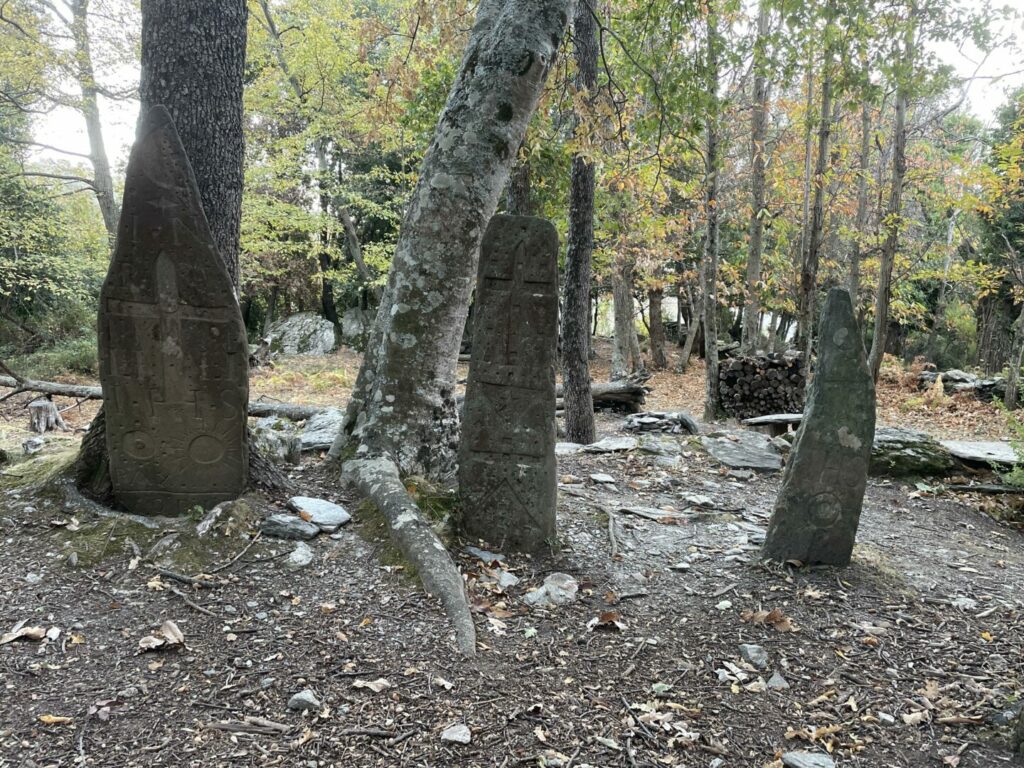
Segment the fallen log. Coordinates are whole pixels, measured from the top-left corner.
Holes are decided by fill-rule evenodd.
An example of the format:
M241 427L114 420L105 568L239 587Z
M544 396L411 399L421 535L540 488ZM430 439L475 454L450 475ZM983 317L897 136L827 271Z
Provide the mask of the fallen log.
M10 376L0 376L0 387L6 387L13 390L9 395L24 392L39 393L86 400L100 400L104 398L100 387L83 385L77 385L26 379L19 382ZM248 405L248 415L254 417L275 416L297 421L306 420L329 409L329 406L318 406L289 403L274 403L258 401L250 401Z
M468 657L476 654L476 632L462 575L430 525L425 519L405 488L394 462L384 458L369 459L355 459L345 462L342 467L343 477L350 482L384 514L393 539L406 559L413 565L427 593L439 600L445 613L454 624L458 649Z
M639 412L650 389L637 380L624 380L620 381L592 384L592 392L595 408L606 407L621 408L633 413ZM0 376L0 387L7 387L13 390L8 396L22 392L32 392L81 399L103 399L101 387L57 383L25 379L19 382L12 377ZM249 401L247 414L252 417L274 416L295 421L302 421L329 410L332 406L321 406L292 403L276 403L260 401ZM562 408L562 384L557 384L556 389L556 408ZM456 399L460 409L465 396L459 394Z

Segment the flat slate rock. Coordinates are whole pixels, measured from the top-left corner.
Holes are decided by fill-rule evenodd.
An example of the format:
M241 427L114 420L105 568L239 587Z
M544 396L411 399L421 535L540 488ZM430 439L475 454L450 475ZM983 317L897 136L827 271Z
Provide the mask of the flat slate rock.
M749 469L764 472L779 471L782 467L782 459L770 440L763 434L743 431L732 433L719 433L701 438L701 442L706 451L718 462L732 469Z
M351 520L351 516L344 507L326 500L312 497L296 496L289 499L287 503L289 507L301 515L303 519L315 525L323 532L332 533Z
M835 768L835 763L833 759L826 755L818 753L798 752L787 752L782 755L782 764L787 768Z
M555 456L566 456L576 454L583 448L582 444L567 442L557 442L555 446Z
M776 414L761 416L745 419L741 423L746 426L760 426L776 424L797 424L801 422L803 418L803 413L790 413L786 414Z
M929 435L912 429L883 426L879 426L875 429L869 473L873 476L916 476L944 474L955 466L949 450Z
M591 444L585 445L582 450L587 453L606 453L630 451L637 448L638 442L636 438L625 436L610 436Z
M266 518L261 525L262 532L269 537L293 540L307 540L316 537L321 531L318 525L302 520L299 516L283 513L275 513Z
M300 435L301 449L304 452L329 449L340 431L344 416L343 411L336 409L330 409L312 416L306 423Z
M993 463L1011 466L1018 462L1018 458L1010 443L999 441L968 441L947 440L938 442L955 457L966 462L988 464Z

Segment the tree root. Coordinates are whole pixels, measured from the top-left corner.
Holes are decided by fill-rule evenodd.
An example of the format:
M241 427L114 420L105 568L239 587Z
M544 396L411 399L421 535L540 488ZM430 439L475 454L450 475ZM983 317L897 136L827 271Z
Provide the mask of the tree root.
M356 459L345 462L342 469L344 477L378 507L386 518L393 539L409 562L414 566L427 593L440 600L444 611L454 624L457 645L461 653L467 656L476 655L476 632L462 576L447 551L406 490L394 462L384 458L368 459Z

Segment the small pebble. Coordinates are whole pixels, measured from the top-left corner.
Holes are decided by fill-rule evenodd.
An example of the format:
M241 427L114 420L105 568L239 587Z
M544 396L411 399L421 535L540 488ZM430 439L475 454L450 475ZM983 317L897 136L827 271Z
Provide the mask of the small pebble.
M470 729L464 724L455 724L445 729L441 734L441 741L450 743L467 744L471 743L472 737Z

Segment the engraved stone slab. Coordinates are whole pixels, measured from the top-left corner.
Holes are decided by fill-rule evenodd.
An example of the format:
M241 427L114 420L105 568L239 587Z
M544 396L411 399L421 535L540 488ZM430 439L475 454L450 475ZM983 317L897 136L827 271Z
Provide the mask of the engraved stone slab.
M849 563L861 512L873 442L875 422L875 386L867 364L861 335L855 318L849 293L845 289L835 288L829 292L821 317L818 361L801 427L798 432L763 546L764 556L777 560L797 560L806 565L815 564L845 565Z
M106 436L114 494L121 505L135 514L182 515L196 505L208 508L241 494L247 477L246 412L248 385L246 336L233 286L214 245L191 168L168 111L157 105L145 116L129 160L116 247L101 293L98 325L100 372L106 418Z
M557 484L555 453L555 377L558 301L557 257L559 242L553 224L539 218L499 215L492 218L483 242L477 283L472 355L466 393L462 430L459 475L464 532L498 546L527 551L540 551L554 539Z

